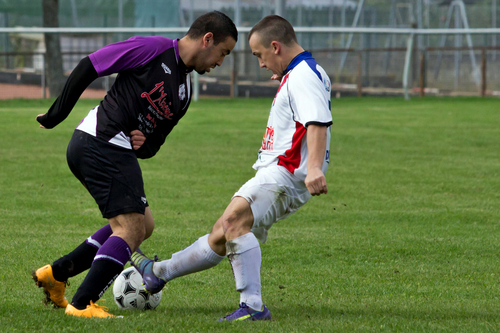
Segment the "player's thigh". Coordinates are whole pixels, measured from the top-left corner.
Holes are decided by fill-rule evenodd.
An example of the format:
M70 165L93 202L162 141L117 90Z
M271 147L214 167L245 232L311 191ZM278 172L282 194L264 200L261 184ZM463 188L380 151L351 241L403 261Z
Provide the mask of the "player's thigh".
M108 219L113 233L125 232L128 233L140 233L145 234L145 216L141 214L137 213L124 213L126 214L121 214L114 217Z
M104 218L109 218L123 214L134 212L144 215L148 205L145 195L141 169L133 151L101 141L86 133L75 130L67 151L67 159L70 169L90 193L98 205Z
M226 255L226 250L225 245L227 241L231 240L249 232L253 223L253 216L249 205L245 198L237 197L232 199L222 215L213 226L208 238L209 244L213 251L220 255Z
M253 224L254 220L253 214L249 202L245 198L238 196L234 196L221 217L222 221L222 225L225 232L227 232L227 228L246 229L249 231Z
M278 166L273 166L259 170L255 176L246 183L236 192L235 197L239 196L246 199L250 206L254 219L252 227L252 231L261 242L265 242L267 238L267 232L275 222L285 218L296 211L306 203L310 197L309 193L303 182L296 180L285 168Z

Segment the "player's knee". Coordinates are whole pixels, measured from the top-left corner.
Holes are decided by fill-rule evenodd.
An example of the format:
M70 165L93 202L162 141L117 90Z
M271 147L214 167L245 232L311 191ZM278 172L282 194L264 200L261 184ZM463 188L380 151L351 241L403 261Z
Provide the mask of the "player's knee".
M151 237L152 233L153 233L154 229L150 230L146 230L144 239L143 240L143 241Z
M243 233L245 233L249 231L251 227L244 218L240 215L234 212L226 214L222 217L222 227L226 239L232 239Z
M147 233L145 228L141 230L140 230L137 235L137 241L141 243L148 237L146 237Z
M231 212L232 213L226 213L219 219L221 226L222 224L222 229L224 234L231 231L232 230L234 230L237 225L237 220L235 214Z
M143 220L142 227L138 227L136 231L136 238L139 243L141 243L147 238L148 230L147 226L143 223L145 222ZM150 232L152 233L152 229Z
M126 238L130 241L126 242L128 243L130 247L132 252L136 251L137 249L146 238L146 233L145 229L138 229L133 232L128 234L130 235Z
M125 220L127 222L122 222L122 226L124 235L127 240L129 240L132 249L135 250L146 238L148 230L152 233L152 229L150 231L147 226L145 222L144 215L139 214L135 214L130 216Z
M155 225L153 220L149 221L146 221L145 224L145 235L144 239L148 239L152 234L154 230Z
M226 241L223 228L222 219L221 217L214 225L211 230L209 238L209 242L210 242L218 246L224 246L226 242Z
M155 222L152 215L151 211L148 206L145 211L144 218L144 224L146 233L145 235L145 239L149 238L152 234L155 226Z

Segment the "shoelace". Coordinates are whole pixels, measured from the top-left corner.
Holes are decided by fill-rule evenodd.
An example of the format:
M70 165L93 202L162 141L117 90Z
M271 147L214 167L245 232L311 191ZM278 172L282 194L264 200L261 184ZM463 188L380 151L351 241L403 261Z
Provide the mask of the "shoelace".
M136 257L140 256L139 257L139 259L137 261L137 266L142 268L139 269L144 269L144 267L140 267L144 265L145 266L151 259L148 258L144 255L140 255L139 253ZM155 262L159 260L156 254L153 262ZM134 258L131 259L134 260Z
M224 317L226 319L230 317L234 314L243 310L249 307L244 303L240 303L239 306L239 308L232 313Z
M90 305L89 306L97 309L101 309L105 311L105 312L109 311L109 308L105 306L98 305L97 302L95 303L91 301ZM105 301L105 299L100 300L103 301Z

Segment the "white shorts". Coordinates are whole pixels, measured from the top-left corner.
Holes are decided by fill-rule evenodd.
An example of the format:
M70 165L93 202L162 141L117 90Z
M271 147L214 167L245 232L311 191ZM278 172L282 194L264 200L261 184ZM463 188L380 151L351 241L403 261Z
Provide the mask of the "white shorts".
M268 231L274 223L289 216L305 204L311 196L303 181L299 180L282 166L272 165L265 168L259 169L254 177L247 182L234 194L233 198L238 196L244 198L249 202L254 218L254 222L252 231L255 235L262 243L266 243Z

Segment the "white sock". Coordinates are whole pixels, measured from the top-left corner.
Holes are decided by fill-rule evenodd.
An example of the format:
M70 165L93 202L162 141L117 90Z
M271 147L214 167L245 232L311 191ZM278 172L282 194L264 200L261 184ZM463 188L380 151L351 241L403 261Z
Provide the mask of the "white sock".
M226 243L227 255L231 264L236 284L236 288L240 293L240 303L245 303L251 308L257 311L261 311L263 307L261 292L260 273L262 258L260 246L259 242L253 233L251 232Z
M153 267L153 272L158 276L168 281L178 277L201 271L215 266L221 262L226 256L220 256L212 250L208 242L208 234L203 236L186 248L173 254L171 259L155 263Z

